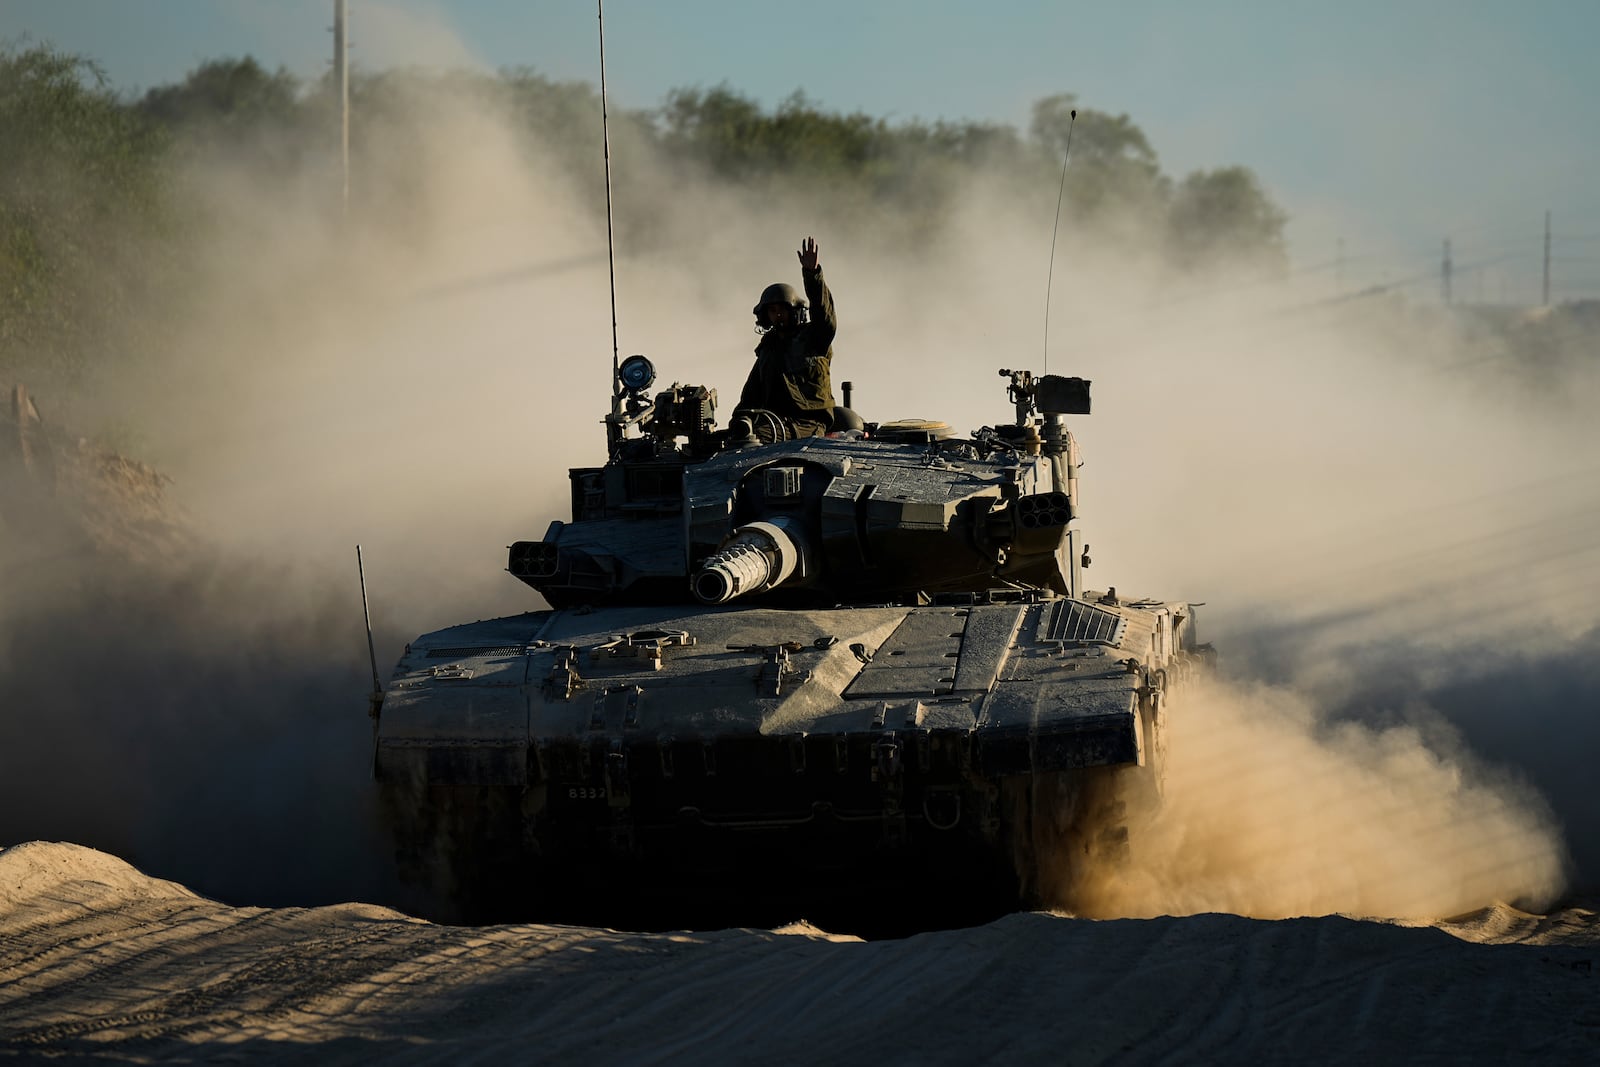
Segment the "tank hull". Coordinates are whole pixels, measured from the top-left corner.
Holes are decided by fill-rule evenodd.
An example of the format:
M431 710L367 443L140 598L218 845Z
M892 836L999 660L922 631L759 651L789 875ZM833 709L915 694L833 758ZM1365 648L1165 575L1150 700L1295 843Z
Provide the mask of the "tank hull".
M538 612L441 630L413 641L396 669L376 731L375 769L394 828L401 870L434 898L434 910L472 919L521 917L669 926L827 916L878 932L926 927L930 917L895 903L897 890L939 885L938 923L956 923L1038 900L1042 850L1065 847L1076 819L1104 831L1107 775L1131 776L1155 786L1167 697L1199 658L1187 637L1192 612L1186 605L1088 596L821 609L638 607Z

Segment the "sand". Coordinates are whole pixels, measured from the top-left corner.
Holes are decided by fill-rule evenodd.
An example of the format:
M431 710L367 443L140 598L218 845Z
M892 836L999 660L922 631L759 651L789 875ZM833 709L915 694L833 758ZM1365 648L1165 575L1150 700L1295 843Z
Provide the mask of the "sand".
M1455 1060L1548 1057L1574 1062L1600 1056L1600 921L1578 907L1539 917L1496 906L1450 922L1411 924L1332 917L1264 921L1217 914L1155 919L1089 920L1042 913L1015 914L983 927L867 943L798 925L781 929L652 934L544 925L463 928L435 925L368 904L272 909L228 906L143 874L115 857L76 845L35 842L0 851L0 1058L65 1057L110 1062L850 1062L945 1063L1309 1059L1354 1062L1425 1055Z

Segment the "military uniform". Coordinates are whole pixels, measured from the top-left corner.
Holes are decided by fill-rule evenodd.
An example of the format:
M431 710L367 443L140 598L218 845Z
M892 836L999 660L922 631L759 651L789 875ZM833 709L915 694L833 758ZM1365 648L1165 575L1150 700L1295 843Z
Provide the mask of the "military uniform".
M797 436L813 436L829 432L835 401L831 385L831 345L837 326L832 298L819 268L802 271L805 293L811 309L810 322L775 328L765 334L755 349L756 360L743 389L738 407L742 409L765 408L788 420Z

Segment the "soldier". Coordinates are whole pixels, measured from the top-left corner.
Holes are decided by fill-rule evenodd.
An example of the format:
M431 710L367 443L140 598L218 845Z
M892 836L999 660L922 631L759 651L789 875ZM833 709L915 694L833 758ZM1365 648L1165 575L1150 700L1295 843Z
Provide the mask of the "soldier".
M756 359L735 410L768 409L787 421L795 437L826 434L832 425L835 402L831 386L831 345L837 325L830 291L823 280L816 240L808 236L798 253L806 297L801 297L790 284L777 283L767 286L753 310L757 333L763 335L755 350ZM808 299L815 312L814 318L807 315Z

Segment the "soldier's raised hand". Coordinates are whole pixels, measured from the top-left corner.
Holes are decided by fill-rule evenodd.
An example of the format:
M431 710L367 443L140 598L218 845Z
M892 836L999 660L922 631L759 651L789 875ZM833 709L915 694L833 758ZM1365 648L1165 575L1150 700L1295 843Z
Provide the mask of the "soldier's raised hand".
M819 265L819 251L817 243L813 237L808 236L804 240L801 248L797 254L801 265L804 270L816 270Z

